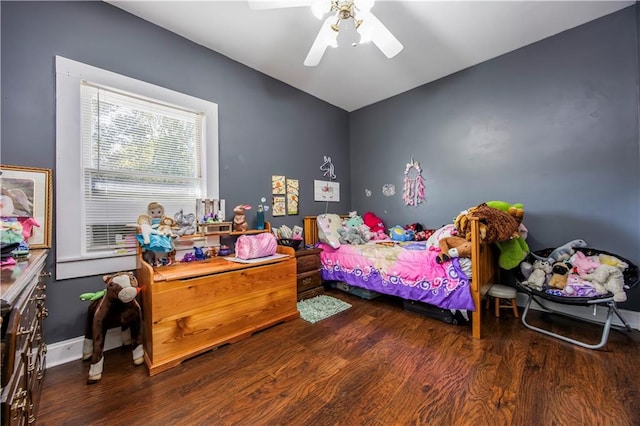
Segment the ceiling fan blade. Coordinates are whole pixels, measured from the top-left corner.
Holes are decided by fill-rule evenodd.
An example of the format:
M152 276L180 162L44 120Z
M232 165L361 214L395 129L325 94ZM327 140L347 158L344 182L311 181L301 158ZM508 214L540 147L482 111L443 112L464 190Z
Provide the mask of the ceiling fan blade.
M369 12L359 14L358 19L362 19L362 23L357 31L361 34L361 43L371 41L389 58L391 58L398 54L404 47L391 32L373 14Z
M338 33L331 28L332 23L336 20L334 16L330 16L325 20L312 45L304 62L304 66L317 66L322 58L327 47L329 46L336 47L337 45L337 37Z
M248 0L248 4L251 9L255 10L259 10L272 9L294 7L307 6L311 6L314 2L314 0Z

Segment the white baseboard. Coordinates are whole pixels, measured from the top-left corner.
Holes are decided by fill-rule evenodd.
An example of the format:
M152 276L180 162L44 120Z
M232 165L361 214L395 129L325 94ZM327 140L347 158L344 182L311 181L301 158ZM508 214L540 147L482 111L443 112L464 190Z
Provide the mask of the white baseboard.
M82 359L82 352L84 336L75 338L47 345L47 352L46 363L48 368ZM559 311L564 312L587 319L604 323L608 308L604 306L596 306L595 315L592 307L572 306L548 302L550 308ZM121 332L119 328L109 329L105 339L105 351L122 346ZM640 312L624 310L620 310L624 317L634 329L640 330ZM526 303L526 295L518 292L517 301L518 306L523 307ZM612 323L618 326L624 326L615 314ZM542 310L539 305L533 302L530 309Z
M568 305L545 301L551 309L586 319L604 324L608 310L606 306L595 305L595 311L593 307ZM640 330L640 312L631 311L619 309L621 314L633 329ZM523 293L517 293L517 302L518 306L523 307L526 305L527 295ZM624 327L624 325L614 313L612 324L618 326ZM531 309L538 310L544 310L534 301L531 305Z
M50 344L47 345L46 366L49 368L81 359L83 346L84 336L70 339L63 341ZM107 331L105 338L105 351L122 346L121 328L115 328Z

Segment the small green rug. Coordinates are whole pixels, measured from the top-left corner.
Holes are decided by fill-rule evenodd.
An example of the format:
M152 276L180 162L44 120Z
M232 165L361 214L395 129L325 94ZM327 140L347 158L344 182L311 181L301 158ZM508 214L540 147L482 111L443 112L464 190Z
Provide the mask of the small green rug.
M300 301L297 304L298 310L302 319L313 324L350 308L351 305L343 301L333 297L324 295L320 295L309 299Z

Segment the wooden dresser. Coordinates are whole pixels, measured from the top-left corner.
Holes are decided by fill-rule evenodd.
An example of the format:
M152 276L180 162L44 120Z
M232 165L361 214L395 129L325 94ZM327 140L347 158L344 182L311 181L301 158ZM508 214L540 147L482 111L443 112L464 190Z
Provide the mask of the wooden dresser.
M324 289L322 285L321 276L321 272L320 254L322 250L318 248L312 248L310 249L300 249L295 252L296 258L297 294L298 300L309 298L322 293Z
M28 259L17 263L13 268L1 270L2 328L1 383L2 425L15 425L30 424L36 421L36 415L45 368L46 345L44 339L43 321L48 314L45 304L46 278L51 275L44 272L48 250L32 250Z
M143 260L140 251L137 257L137 277L142 290L145 361L151 375L159 373L177 365L187 358L228 343L235 342L272 325L299 317L296 302L296 264L293 248L278 246L278 253L288 255L283 258L246 264L228 261L220 257L199 261L168 266L152 267Z

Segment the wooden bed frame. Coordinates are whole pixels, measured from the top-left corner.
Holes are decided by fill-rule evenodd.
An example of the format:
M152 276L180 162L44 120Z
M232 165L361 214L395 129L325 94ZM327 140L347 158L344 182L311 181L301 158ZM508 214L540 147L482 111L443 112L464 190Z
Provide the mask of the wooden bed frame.
M491 284L499 282L499 268L494 246L480 243L479 234L479 224L478 219L471 219L471 235L472 253L471 257L472 265L472 274L470 288L476 309L472 314L472 333L474 338L481 338L481 300ZM306 216L304 219L304 239L305 245L319 243L316 219L317 216Z

